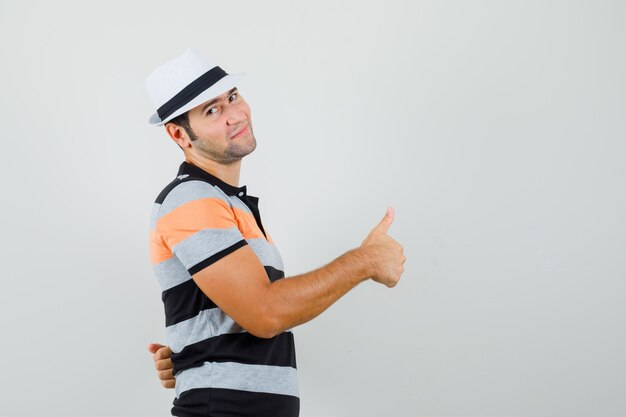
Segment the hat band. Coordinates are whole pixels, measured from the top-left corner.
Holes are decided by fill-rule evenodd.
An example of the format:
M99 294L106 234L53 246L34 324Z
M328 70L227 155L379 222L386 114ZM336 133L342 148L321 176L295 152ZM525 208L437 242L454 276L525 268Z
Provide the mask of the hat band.
M158 108L157 113L161 121L166 119L175 112L195 98L201 93L210 87L228 74L218 66L216 66L205 73L192 82L182 90L160 107Z

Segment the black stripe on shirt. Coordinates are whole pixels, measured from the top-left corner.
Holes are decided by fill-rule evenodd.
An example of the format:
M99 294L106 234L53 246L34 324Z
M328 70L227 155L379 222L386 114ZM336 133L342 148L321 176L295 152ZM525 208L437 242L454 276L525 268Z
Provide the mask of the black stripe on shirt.
M222 334L184 347L180 352L172 355L173 371L175 375L179 371L199 366L206 362L233 362L258 365L287 366L296 368L295 346L292 332L284 332L270 339L259 338L247 332L242 333Z
M174 188L182 183L190 181L201 181L206 182L208 181L198 178L196 178L189 176L181 178L177 177L172 181L160 192L155 201L158 204L162 204L165 200L167 196ZM180 170L178 174L180 176ZM208 183L212 186L213 184Z
M162 298L164 306L166 321L166 327L197 316L200 311L217 307L215 303L207 297L192 279L162 292Z
M285 278L284 277L284 272L273 267L269 266L264 266L264 268L268 276L270 282L273 282L279 279Z
M172 415L182 417L202 417L211 416L222 417L229 416L252 417L298 417L300 406L299 398L294 396L268 393L253 392L218 388L203 388L199 389L192 389L184 392L173 401Z
M193 279L191 279L162 292L162 297L166 320L166 327L197 316L201 310L218 307L211 299L207 297L197 285ZM273 282L284 277L283 271L274 268L270 266L264 266L268 279ZM242 240L243 244L240 247L246 244L245 240Z
M189 268L188 271L191 275L193 275L198 272L216 262L221 259L227 255L244 246L247 245L247 241L244 238L236 243L226 248Z

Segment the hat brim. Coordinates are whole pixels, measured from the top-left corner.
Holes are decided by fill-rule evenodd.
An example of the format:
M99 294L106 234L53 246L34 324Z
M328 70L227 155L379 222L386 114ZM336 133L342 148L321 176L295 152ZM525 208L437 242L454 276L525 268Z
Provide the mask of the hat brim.
M148 121L148 123L154 126L161 126L163 125L172 119L192 109L206 101L210 100L231 89L238 86L239 81L240 81L246 73L239 73L237 74L229 74L224 77L200 94L194 99L165 119L161 120L157 112L151 115Z

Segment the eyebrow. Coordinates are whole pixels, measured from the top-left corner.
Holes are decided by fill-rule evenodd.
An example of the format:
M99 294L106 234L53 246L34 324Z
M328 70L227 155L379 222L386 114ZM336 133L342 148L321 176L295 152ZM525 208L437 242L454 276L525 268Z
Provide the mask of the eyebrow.
M217 102L221 100L222 100L224 95L215 98L204 104L201 109L201 113L205 114L204 113L207 108L213 105ZM237 87L235 87L228 91L226 95L228 96L232 95L236 90L237 92Z

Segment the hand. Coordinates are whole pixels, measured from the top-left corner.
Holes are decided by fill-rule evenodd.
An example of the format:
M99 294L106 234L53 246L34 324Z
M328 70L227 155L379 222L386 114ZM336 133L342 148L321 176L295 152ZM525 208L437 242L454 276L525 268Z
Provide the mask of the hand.
M175 387L175 383L176 381L173 375L173 367L171 359L172 352L170 347L154 343L150 343L148 347L149 352L153 354L153 359L157 373L163 387L170 389Z
M361 247L369 250L372 255L372 279L391 288L395 286L399 281L400 277L404 270L404 264L406 260L403 254L403 247L386 233L393 222L394 216L393 208L389 207L382 221L373 229L362 243Z

